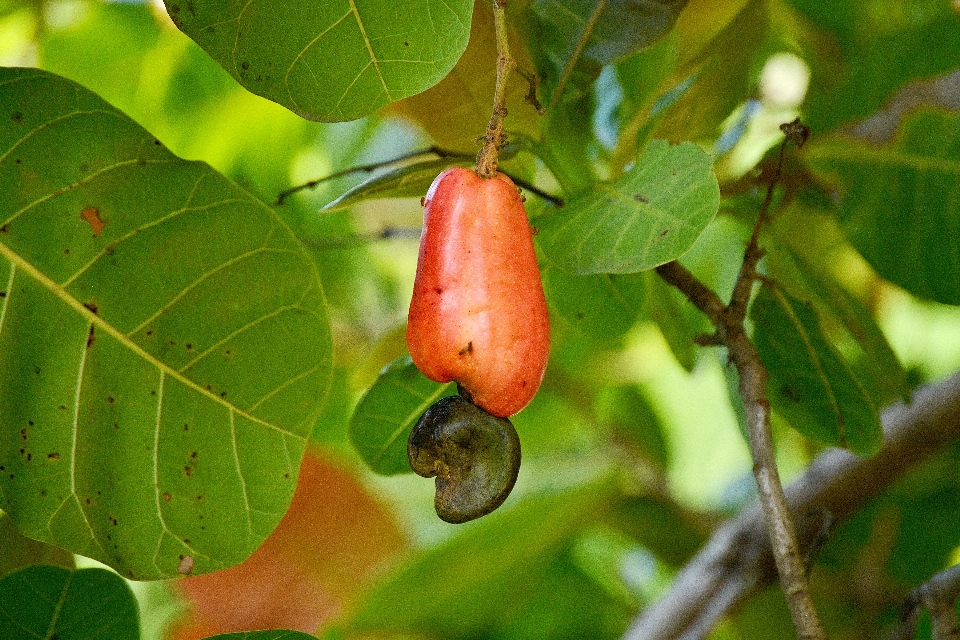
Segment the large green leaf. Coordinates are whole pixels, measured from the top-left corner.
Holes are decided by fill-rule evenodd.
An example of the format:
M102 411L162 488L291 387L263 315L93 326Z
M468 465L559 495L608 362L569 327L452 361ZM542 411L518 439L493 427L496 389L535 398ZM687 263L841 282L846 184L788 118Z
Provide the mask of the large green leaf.
M46 565L37 565L22 569L0 580L0 637L12 639L29 638L67 640L137 640L140 636L137 603L128 585L115 573L100 568L90 568L73 571L61 567Z
M350 438L360 455L370 468L379 474L390 475L411 471L407 455L407 441L410 431L425 411L439 399L454 392L453 384L442 385L426 378L415 366L409 356L403 356L386 366L375 383L360 400L349 425Z
M834 325L842 326L858 347L858 358L853 362L860 365L856 373L871 397L875 406L881 407L899 398L909 402L910 388L907 382L907 373L869 310L839 284L831 273L792 247L790 242L801 246L811 240L819 247L818 240L809 237L819 233L820 229L812 232L807 210L802 210L797 216L781 215L776 222L777 243L768 246L767 265L776 280L796 297L812 301L823 316L834 320ZM791 225L782 230L783 223Z
M880 147L846 138L836 138L813 144L804 157L821 179L835 184L840 194L839 209L840 221L850 241L882 276L918 296L949 304L960 305L960 116L929 110L918 113L908 121L896 144Z
M228 2L209 0L166 0L167 10L173 22L248 90L278 103L309 120L344 121L363 117L391 102L416 94L436 84L452 69L466 47L469 38L473 0L325 0L319 3L300 0L280 3L273 0L235 0Z
M803 434L827 444L846 447L860 455L871 455L880 449L883 441L883 434L879 416L868 396L843 359L822 333L817 315L811 305L798 301L771 287L762 287L751 308L751 317L755 325L754 342L763 362L769 370L768 393L771 406L788 419L791 425Z
M322 289L313 263L276 213L203 163L179 160L135 123L80 86L37 69L0 70L0 173L0 365L0 503L24 534L109 564L125 575L142 579L201 573L234 565L252 553L279 521L291 500L306 439L321 403L331 368L331 339Z
M930 77L956 69L960 62L960 16L951 0L925 0L910 2L899 0L846 0L826 3L819 0L788 0L802 14L793 20L805 27L805 37L798 39L812 70L813 82L806 100L804 120L817 133L831 130L840 124L868 116L896 91L911 80Z
M579 194L555 214L538 220L542 245L549 258L566 271L579 274L604 273L628 273L646 270L680 257L691 247L719 209L719 188L709 155L691 142L673 146L662 140L652 142L631 170L611 184L600 183Z

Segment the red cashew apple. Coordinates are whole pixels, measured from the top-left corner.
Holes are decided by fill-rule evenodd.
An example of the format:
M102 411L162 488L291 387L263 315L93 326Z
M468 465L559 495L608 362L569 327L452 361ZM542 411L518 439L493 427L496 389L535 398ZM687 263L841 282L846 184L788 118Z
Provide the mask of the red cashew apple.
M547 363L550 339L549 318L530 228L520 193L510 178L501 173L489 179L480 178L472 169L456 167L443 171L432 184L424 200L425 211L414 290L409 311L406 337L412 360L426 377L438 382L457 381L474 403L496 417L509 417L524 408L533 398L541 383Z

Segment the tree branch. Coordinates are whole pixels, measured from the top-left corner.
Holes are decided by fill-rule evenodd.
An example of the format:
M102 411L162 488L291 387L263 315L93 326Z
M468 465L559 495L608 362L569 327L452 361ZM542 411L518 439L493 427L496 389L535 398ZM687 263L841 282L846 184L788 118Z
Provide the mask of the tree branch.
M715 341L727 347L730 359L739 373L739 393L743 402L755 478L783 591L800 640L826 640L826 635L815 609L809 590L805 563L797 541L793 517L787 505L776 464L770 426L770 408L766 390L768 373L745 329L744 321L754 282L759 278L755 267L764 254L758 243L760 231L766 220L780 173L787 143L793 141L802 146L809 132L798 120L780 127L787 135L780 148L776 174L770 182L747 248L729 305L724 305L717 295L677 262L669 263L658 268L658 273L687 296L695 306L706 314L716 329Z
M956 565L934 575L930 580L913 590L905 602L901 610L902 624L890 638L890 640L912 640L921 609L930 611L933 621L932 640L960 640L960 626L958 622L955 604L960 592L960 565Z
M949 380L916 390L909 406L898 402L884 410L881 417L884 426L885 446L872 458L861 458L843 449L829 449L818 456L804 473L786 489L785 494L790 511L801 519L797 538L802 550L811 549L822 529L803 516L812 512L827 512L837 523L846 520L915 466L960 439L960 373ZM680 572L665 596L639 614L624 636L624 640L663 640L704 638L722 618L736 610L743 602L776 579L770 542L760 506L755 502L718 528L705 546Z

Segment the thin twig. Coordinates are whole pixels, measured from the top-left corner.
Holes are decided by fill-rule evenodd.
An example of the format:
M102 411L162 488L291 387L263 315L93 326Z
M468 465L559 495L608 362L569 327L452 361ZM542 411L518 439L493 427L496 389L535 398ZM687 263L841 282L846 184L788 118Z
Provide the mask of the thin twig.
M744 320L753 285L758 278L756 267L765 252L758 244L760 230L767 217L777 179L780 173L786 146L793 138L789 134L781 146L777 170L770 184L747 248L729 305L723 305L718 296L676 261L657 268L658 274L686 295L694 305L708 316L715 328L717 340L727 347L729 357L739 373L739 393L743 401L754 474L783 591L800 640L825 640L826 636L810 595L804 559L798 544L792 515L787 505L776 464L770 426L770 408L766 390L768 373L745 329ZM803 127L798 121L787 126Z
M509 75L517 66L510 53L505 8L506 0L493 0L494 21L498 55L496 85L492 113L484 138L484 144L477 157L476 172L480 177L489 178L497 174L500 149L504 146L506 137L504 132L503 121L507 114L506 101L506 91Z
M929 580L912 591L901 608L901 624L890 640L908 640L913 638L917 621L921 610L926 609L930 612L933 620L932 640L960 640L960 626L958 622L955 604L960 592L960 565L956 565L934 575Z
M371 172L389 165L425 155L434 155L442 159L447 158L452 159L459 158L464 160L469 159L469 155L440 148L435 145L428 148L407 153L387 160L351 167L331 174L290 188L279 193L275 205L281 206L287 197L302 190L314 189L320 184L327 181L355 173Z
M528 92L525 96L526 102L532 105L540 116L544 115L546 110L539 101L537 97L537 91L539 84L539 78L537 74L528 71L518 66L514 70L529 83L529 87Z

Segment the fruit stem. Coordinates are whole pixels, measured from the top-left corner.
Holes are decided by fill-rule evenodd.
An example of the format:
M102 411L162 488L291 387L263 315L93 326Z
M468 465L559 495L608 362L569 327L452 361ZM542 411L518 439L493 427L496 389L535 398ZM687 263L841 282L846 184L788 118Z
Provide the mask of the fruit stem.
M517 65L510 53L505 8L506 0L492 0L498 56L496 84L492 114L485 133L483 146L477 157L476 174L483 178L490 178L496 175L500 149L505 143L503 120L507 114L506 103L506 90L508 78Z

